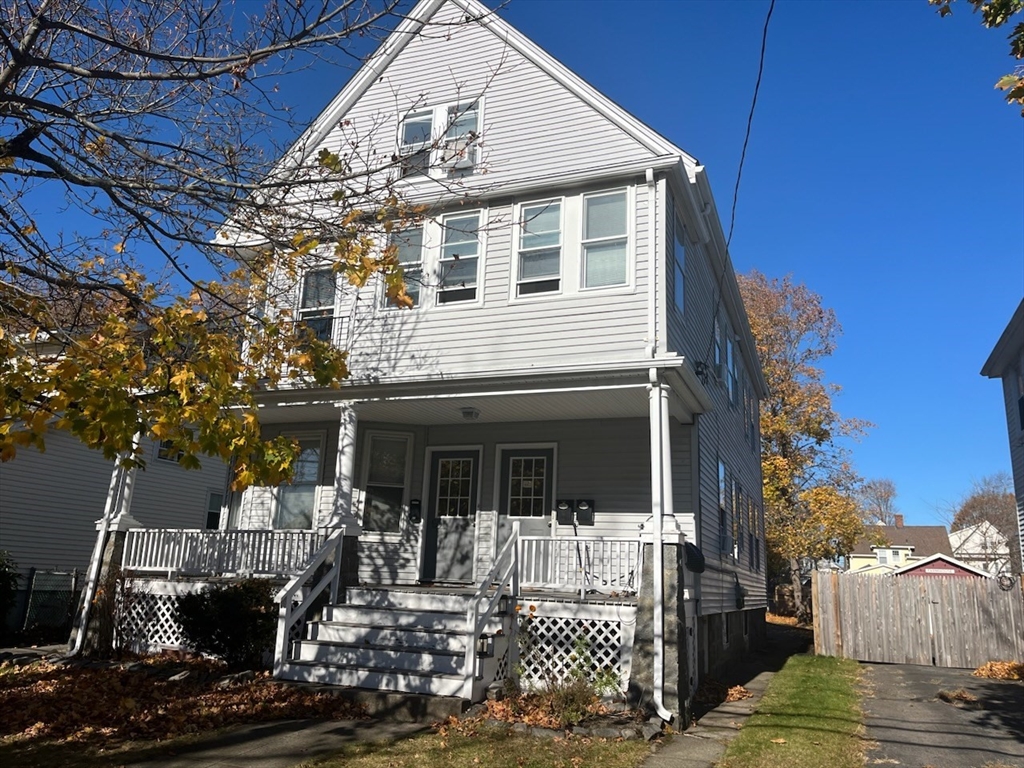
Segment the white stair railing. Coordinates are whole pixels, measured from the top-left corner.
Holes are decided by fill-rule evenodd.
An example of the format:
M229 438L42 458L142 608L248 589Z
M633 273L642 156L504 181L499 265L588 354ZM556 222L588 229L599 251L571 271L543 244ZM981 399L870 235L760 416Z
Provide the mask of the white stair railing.
M304 621L307 612L324 590L330 586L330 604L336 603L339 595L342 560L342 550L345 528L342 526L334 530L323 543L319 550L302 572L292 578L277 594L276 598L279 604L279 613L277 633L274 652L274 676L279 676L290 657L291 631L299 621ZM332 564L317 583L296 602L300 590L333 553L334 557Z
M511 534L498 554L492 567L477 589L467 610L467 637L464 675L463 698L472 702L478 655L478 643L484 628L505 596L516 597L519 593L519 542L520 521L513 521ZM509 641L509 669L514 670L517 663L516 654L515 622ZM490 600L481 611L481 605L494 584L496 586Z

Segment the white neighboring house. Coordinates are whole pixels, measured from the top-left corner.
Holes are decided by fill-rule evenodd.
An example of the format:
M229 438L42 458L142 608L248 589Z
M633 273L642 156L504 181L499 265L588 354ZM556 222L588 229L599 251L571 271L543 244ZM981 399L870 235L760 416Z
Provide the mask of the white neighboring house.
M79 590L84 585L97 535L97 520L103 516L113 469L112 463L65 432L52 432L46 437L46 452L23 448L12 461L0 464L0 550L8 550L17 564L21 578L16 606L6 618L8 625L23 624L32 572L56 572L67 576L37 576L36 592L69 591L73 581ZM217 528L226 490L226 467L211 459L204 459L202 471L185 471L168 451L150 440L142 443L148 467L137 472L132 512L138 523L148 526L173 526L192 529Z
M1024 552L1024 300L1022 300L996 344L980 372L985 377L1002 379L1002 384L1015 497L1017 510L1018 534L1021 552Z
M406 311L387 307L377 284L356 292L324 268L309 270L291 287L295 314L348 351L351 377L337 390L301 387L260 394L260 418L267 435L293 435L302 446L298 472L289 486L250 489L233 501L216 538L145 529L127 534L125 567L175 581L154 586L144 619L152 646L174 641L161 595L191 588L187 579L237 571L287 577L274 664L277 677L480 699L488 684L519 671L527 682L572 668L583 641L596 669L614 672L624 689L647 692L665 720L683 711L700 678L746 653L763 635L766 598L758 402L767 393L706 172L692 157L607 99L475 0L422 0L309 129L296 162L312 162L321 146L341 152L362 129L373 135L361 155L400 158L392 169L403 196L429 205L430 216L395 236L417 306ZM529 618L531 642L525 644L513 611Z
M994 576L1011 573L1009 540L987 520L980 523L950 532L949 537L954 556L960 561L985 571Z

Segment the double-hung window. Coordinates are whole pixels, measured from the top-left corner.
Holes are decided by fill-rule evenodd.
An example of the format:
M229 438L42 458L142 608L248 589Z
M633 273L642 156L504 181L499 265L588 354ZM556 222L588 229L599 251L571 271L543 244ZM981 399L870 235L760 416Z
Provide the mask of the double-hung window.
M443 167L453 170L472 168L476 163L476 140L478 136L478 124L479 110L477 101L448 106L446 115L447 125L440 161Z
M384 433L370 433L368 437L368 454L365 472L365 499L363 513L363 529L369 531L396 533L401 530L402 515L406 504L406 489L411 457L411 435Z
M518 258L518 278L516 291L519 296L559 291L560 287L562 244L561 237L562 226L561 217L562 207L560 201L549 201L522 206L520 216L520 232Z
M278 529L312 529L316 510L317 492L320 477L321 459L323 451L323 437L299 438L299 454L293 466L293 474L290 482L278 486L276 494L276 505L273 528Z
M434 109L425 109L409 113L402 122L399 138L402 176L426 175L429 171L431 155L433 130Z
M439 263L439 277L437 295L437 305L463 301L476 301L480 251L480 212L445 217L442 221L442 244Z
M335 307L336 276L331 268L323 268L306 272L302 280L298 317L299 321L305 325L314 337L322 341L330 342L333 334L333 323Z
M597 288L628 285L628 248L627 195L626 190L586 195L583 199L583 288Z
M396 258L402 270L408 296L412 299L414 308L420 306L423 279L424 227L420 226L410 227L395 231L391 234L390 243L396 250Z

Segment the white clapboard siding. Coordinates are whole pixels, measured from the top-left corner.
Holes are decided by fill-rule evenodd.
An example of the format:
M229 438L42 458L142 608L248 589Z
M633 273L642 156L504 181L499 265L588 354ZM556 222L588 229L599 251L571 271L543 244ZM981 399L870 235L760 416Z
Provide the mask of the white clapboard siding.
M45 453L23 448L13 461L0 464L0 550L8 550L22 571L32 567L43 569L87 568L96 536L95 522L103 515L113 465L97 451L90 450L66 433L54 432L47 436ZM208 493L224 493L226 468L214 459L204 459L202 471L186 471L176 463L157 459L153 442L145 441L147 468L138 471L131 511L133 516L146 527L201 528L205 526Z
M373 167L395 152L400 117L412 108L484 99L481 132L482 160L487 174L473 174L462 181L470 188L486 188L556 174L653 158L654 153L551 77L495 33L477 24L460 24L465 13L450 3L439 11L424 34L414 37L372 84L327 137L323 146Z

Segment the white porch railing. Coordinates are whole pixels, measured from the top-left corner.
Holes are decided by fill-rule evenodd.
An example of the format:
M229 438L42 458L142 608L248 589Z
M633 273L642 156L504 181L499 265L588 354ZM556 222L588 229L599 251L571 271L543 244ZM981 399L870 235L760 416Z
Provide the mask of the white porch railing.
M230 575L289 576L301 571L320 548L325 538L320 532L307 530L200 530L178 529L130 529L127 534L122 562L125 571L165 573L169 575Z
M520 537L520 581L523 586L560 589L566 588L583 593L587 591L639 593L643 555L643 541L636 538L588 537L551 538L547 537Z
M513 521L511 534L495 559L494 564L477 589L467 610L467 638L465 660L463 698L469 701L474 701L473 690L476 673L479 639L484 628L505 596L513 597L518 595L520 591L519 575L520 571L519 552L518 546L520 526L519 521ZM518 661L515 655L516 645L515 631L516 627L514 622L509 647L509 669L516 669ZM493 584L497 586L486 606L481 611L481 605L491 589Z
M343 526L334 530L301 572L293 577L277 594L276 598L279 604L278 626L274 654L274 676L279 677L290 658L293 634L300 622L304 623L308 612L326 588L330 587L329 604L337 604L339 595L343 544L345 530ZM304 587L333 554L333 561L319 581L307 591ZM301 638L301 625L298 629Z

